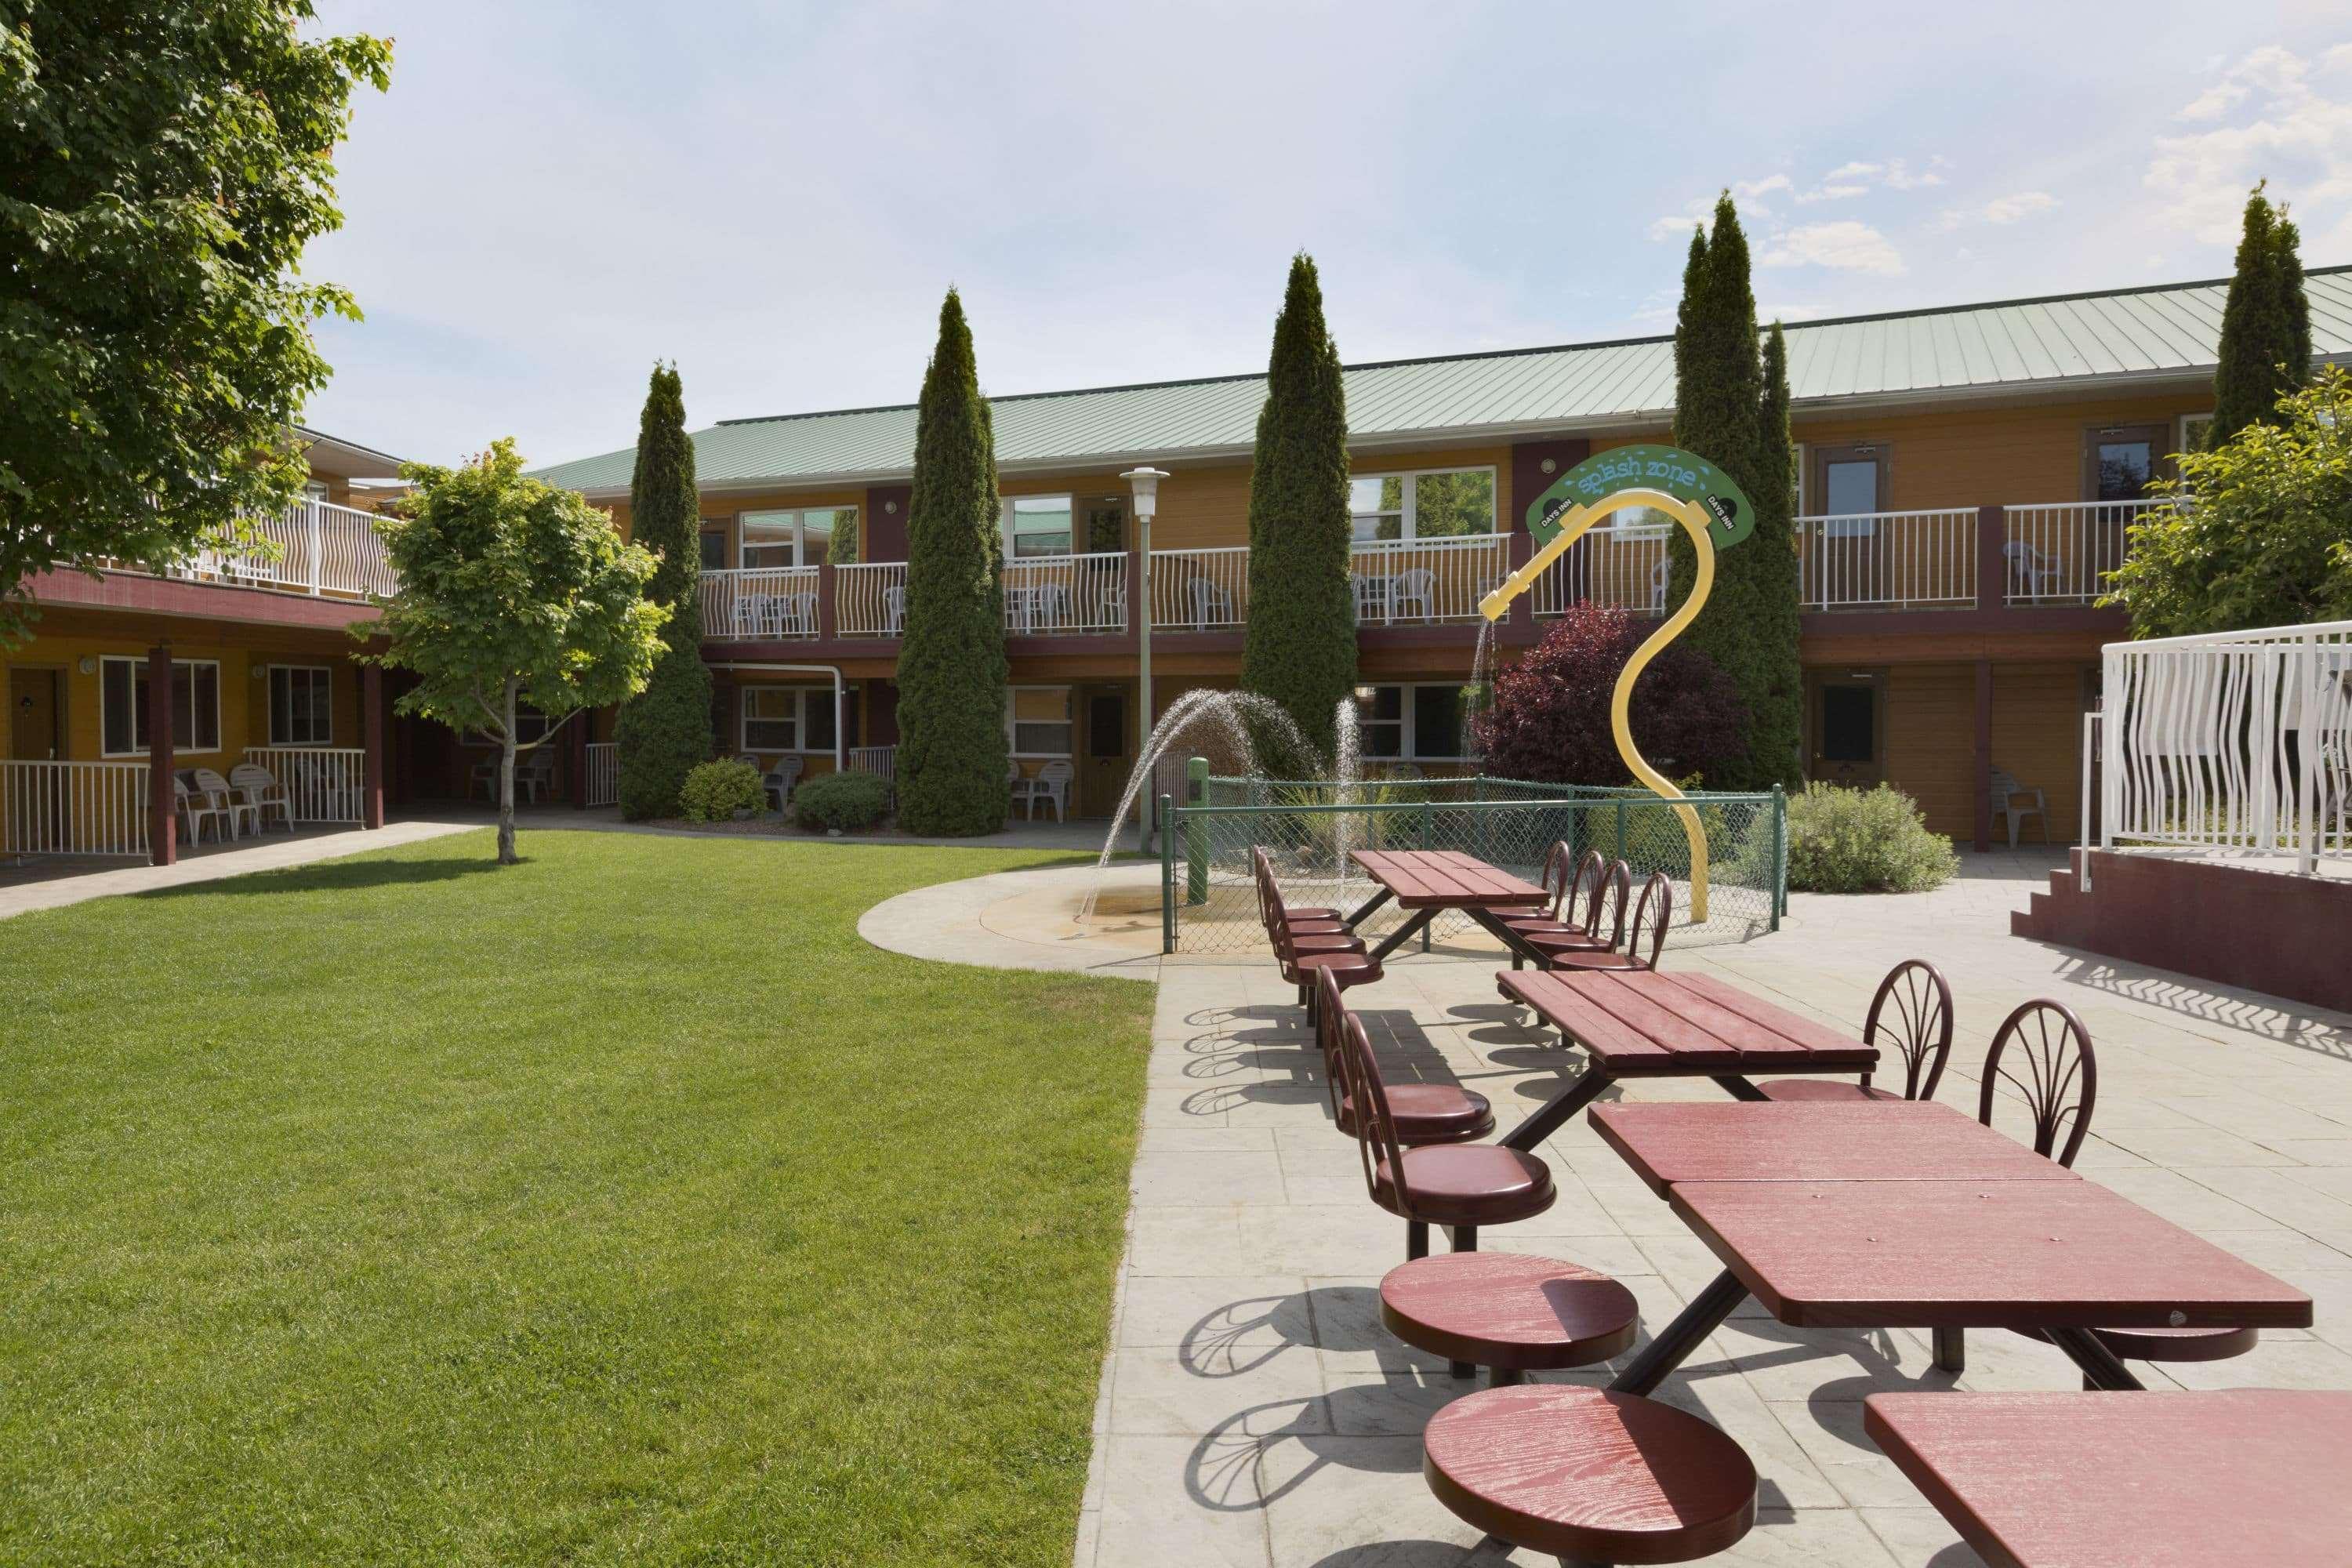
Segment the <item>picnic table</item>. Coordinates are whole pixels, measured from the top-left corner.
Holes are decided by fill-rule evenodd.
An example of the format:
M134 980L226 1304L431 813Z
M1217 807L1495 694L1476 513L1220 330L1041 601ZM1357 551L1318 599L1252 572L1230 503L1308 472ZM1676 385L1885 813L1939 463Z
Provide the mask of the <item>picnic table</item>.
M1990 1181L2080 1181L2078 1174L1951 1107L1934 1101L1893 1100L1870 1102L1683 1102L1594 1105L1589 1123L1659 1197L1666 1197L1676 1184L1715 1181L1945 1180Z
M2352 1450L2352 1394L2333 1391L2232 1390L2211 1392L2001 1394L1875 1393L1864 1400L1864 1428L1991 1568L2269 1568L2275 1564L2352 1562L2352 1489L2343 1485L2343 1457Z
M1382 961L1405 941L1426 928L1438 913L1457 910L1508 946L1514 939L1491 911L1541 906L1551 900L1550 891L1464 852L1449 850L1358 850L1350 856L1380 887L1375 895L1346 918L1349 926L1358 927L1391 899L1410 913L1407 921L1372 950L1371 957Z
M1942 1153L1906 1151L1898 1138L1858 1141L1848 1120L1786 1117L1797 1105L1727 1107L1776 1131L1701 1148L1679 1106L1597 1107L1591 1120L1619 1153L1665 1182L1667 1201L1727 1267L1611 1385L1621 1393L1647 1394L1751 1294L1779 1321L1792 1326L2041 1330L2100 1388L2137 1390L2143 1386L2091 1331L2138 1327L2309 1327L2310 1297L2107 1189L2054 1166L2043 1180L1985 1173L1998 1160L1948 1126L1927 1135ZM1954 1153L1979 1168L1956 1176L1932 1163ZM1702 1180L1671 1178L1703 1160ZM1910 1116L1908 1125L1934 1128L1934 1119Z
M1740 1100L1762 1100L1748 1074L1857 1073L1876 1068L1878 1049L1706 974L1633 971L1498 971L1499 994L1526 1006L1588 1054L1587 1069L1502 1140L1507 1146L1528 1152L1615 1081L1641 1078L1700 1077L1710 1079Z

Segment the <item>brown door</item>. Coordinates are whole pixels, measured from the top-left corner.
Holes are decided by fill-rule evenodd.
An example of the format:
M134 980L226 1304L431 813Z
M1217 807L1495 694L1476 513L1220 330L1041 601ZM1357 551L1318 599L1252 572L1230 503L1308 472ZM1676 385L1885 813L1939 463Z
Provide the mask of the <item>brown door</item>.
M59 759L64 752L63 674L55 668L12 668L8 683L10 760L30 762ZM61 851L71 847L71 826L68 816L70 796L63 769L27 769L26 773L47 776L18 781L15 798L0 798L0 807L7 813L5 841L12 849L27 852Z
M1089 688L1083 690L1083 727L1077 815L1095 817L1108 817L1116 810L1133 764L1135 742L1129 693L1122 688Z
M61 672L55 669L17 668L10 671L8 699L10 705L10 759L19 761L55 760L62 752Z
M1839 671L1811 671L1808 677L1808 777L1841 784L1866 788L1882 782L1885 776L1884 679L1874 672Z

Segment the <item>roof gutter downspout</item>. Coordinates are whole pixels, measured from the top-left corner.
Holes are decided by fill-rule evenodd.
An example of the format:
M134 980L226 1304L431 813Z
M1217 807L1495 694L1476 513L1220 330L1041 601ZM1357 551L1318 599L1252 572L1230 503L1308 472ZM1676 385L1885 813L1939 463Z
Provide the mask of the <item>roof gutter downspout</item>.
M709 668L730 670L748 669L752 670L827 674L832 678L835 723L834 762L835 772L845 771L844 713L845 679L837 666L761 661L723 661L710 664Z

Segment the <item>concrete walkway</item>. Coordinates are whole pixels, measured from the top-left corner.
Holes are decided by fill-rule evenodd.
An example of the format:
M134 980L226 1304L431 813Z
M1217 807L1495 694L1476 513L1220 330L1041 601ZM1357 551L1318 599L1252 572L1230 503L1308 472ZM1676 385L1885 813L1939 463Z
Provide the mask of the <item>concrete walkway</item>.
M285 836L266 835L186 855L169 867L88 858L52 861L32 860L15 868L0 862L0 920L38 910L58 908L98 898L199 884L250 873L304 865L444 837L492 825L487 817L460 816L408 818L375 830L348 829L310 830Z
M1318 1054L1272 965L1117 955L1118 940L1067 934L1068 872L985 878L886 902L860 928L886 946L961 962L1095 969L1160 981L1112 1352L1098 1386L1093 1470L1083 1508L1076 1568L1235 1564L1257 1568L1384 1568L1498 1561L1430 1497L1420 1473L1420 1426L1464 1386L1379 1326L1377 1282L1403 1255L1403 1226L1368 1200L1354 1145L1330 1126ZM1795 899L1782 931L1742 944L1670 951L1669 965L1712 972L1854 1032L1878 978L1899 958L1927 955L1946 970L1958 996L1958 1038L1940 1098L1973 1112L1984 1048L2008 1009L2036 994L2064 999L2087 1021L2101 1059L2100 1100L2080 1167L2098 1180L2315 1294L2317 1329L2277 1333L2240 1361L2140 1370L2151 1386L2352 1386L2352 1019L2009 938L2006 925L2058 858L2038 851L1963 858L1964 876L1932 895ZM1748 1449L1762 1479L1760 1526L1721 1562L1830 1568L1965 1568L1979 1562L1860 1431L1860 1399L1873 1390L1948 1386L1922 1333L1800 1331L1776 1324L1750 1303L1696 1352L1660 1395L1708 1416ZM1381 984L1350 993L1393 1079L1455 1079L1489 1096L1507 1127L1550 1093L1575 1062L1494 994L1495 951L1465 943L1397 960ZM1562 1195L1541 1219L1488 1232L1486 1246L1569 1258L1622 1278L1643 1303L1644 1330L1665 1323L1719 1266L1579 1119L1543 1146ZM2011 1335L1976 1333L1960 1388L2071 1389L2078 1376L2056 1351ZM1699 1083L1631 1086L1626 1098L1718 1098Z

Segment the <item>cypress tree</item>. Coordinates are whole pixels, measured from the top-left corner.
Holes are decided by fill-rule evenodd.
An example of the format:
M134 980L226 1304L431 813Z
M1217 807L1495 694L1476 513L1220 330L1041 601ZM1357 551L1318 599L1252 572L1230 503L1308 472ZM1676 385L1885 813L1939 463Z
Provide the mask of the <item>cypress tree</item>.
M921 391L908 522L908 559L904 631L898 670L898 818L910 832L964 837L998 831L1009 809L1004 708L1008 668L1003 641L997 482L991 408L980 394L971 336L957 293L950 289L940 310L939 339Z
M2211 446L2226 442L2249 425L2273 421L2279 397L2307 384L2311 356L2309 317L2298 250L2299 236L2283 204L2273 206L2265 195L2266 181L2251 192L2224 310L2215 379L2215 412L2207 437Z
M1272 343L1267 394L1257 426L1249 502L1249 615L1245 627L1241 686L1282 705L1308 742L1329 756L1336 742L1335 710L1356 685L1356 643L1349 571L1351 540L1345 398L1339 353L1326 326L1317 269L1303 251L1294 257ZM1270 737L1259 736L1268 768L1309 766L1309 759L1282 757Z
M665 647L644 691L621 708L614 731L619 765L618 797L624 816L633 820L676 815L679 789L689 769L709 759L711 676L700 657L698 503L693 445L686 433L681 379L675 367L656 363L643 410L631 485L631 537L658 557L657 570L646 589L648 599L672 607L663 632Z
M1748 248L1728 193L1719 198L1709 232L1695 233L1686 263L1675 344L1676 395L1672 443L1715 463L1738 482L1759 510L1755 536L1717 557L1715 583L1707 604L1681 641L1706 654L1736 681L1749 714L1747 757L1706 781L1712 786L1758 788L1798 782L1801 722L1801 675L1799 661L1799 580L1790 529L1793 506L1784 343L1778 331L1759 353ZM1695 584L1696 556L1679 529L1670 538L1670 602L1680 603Z

